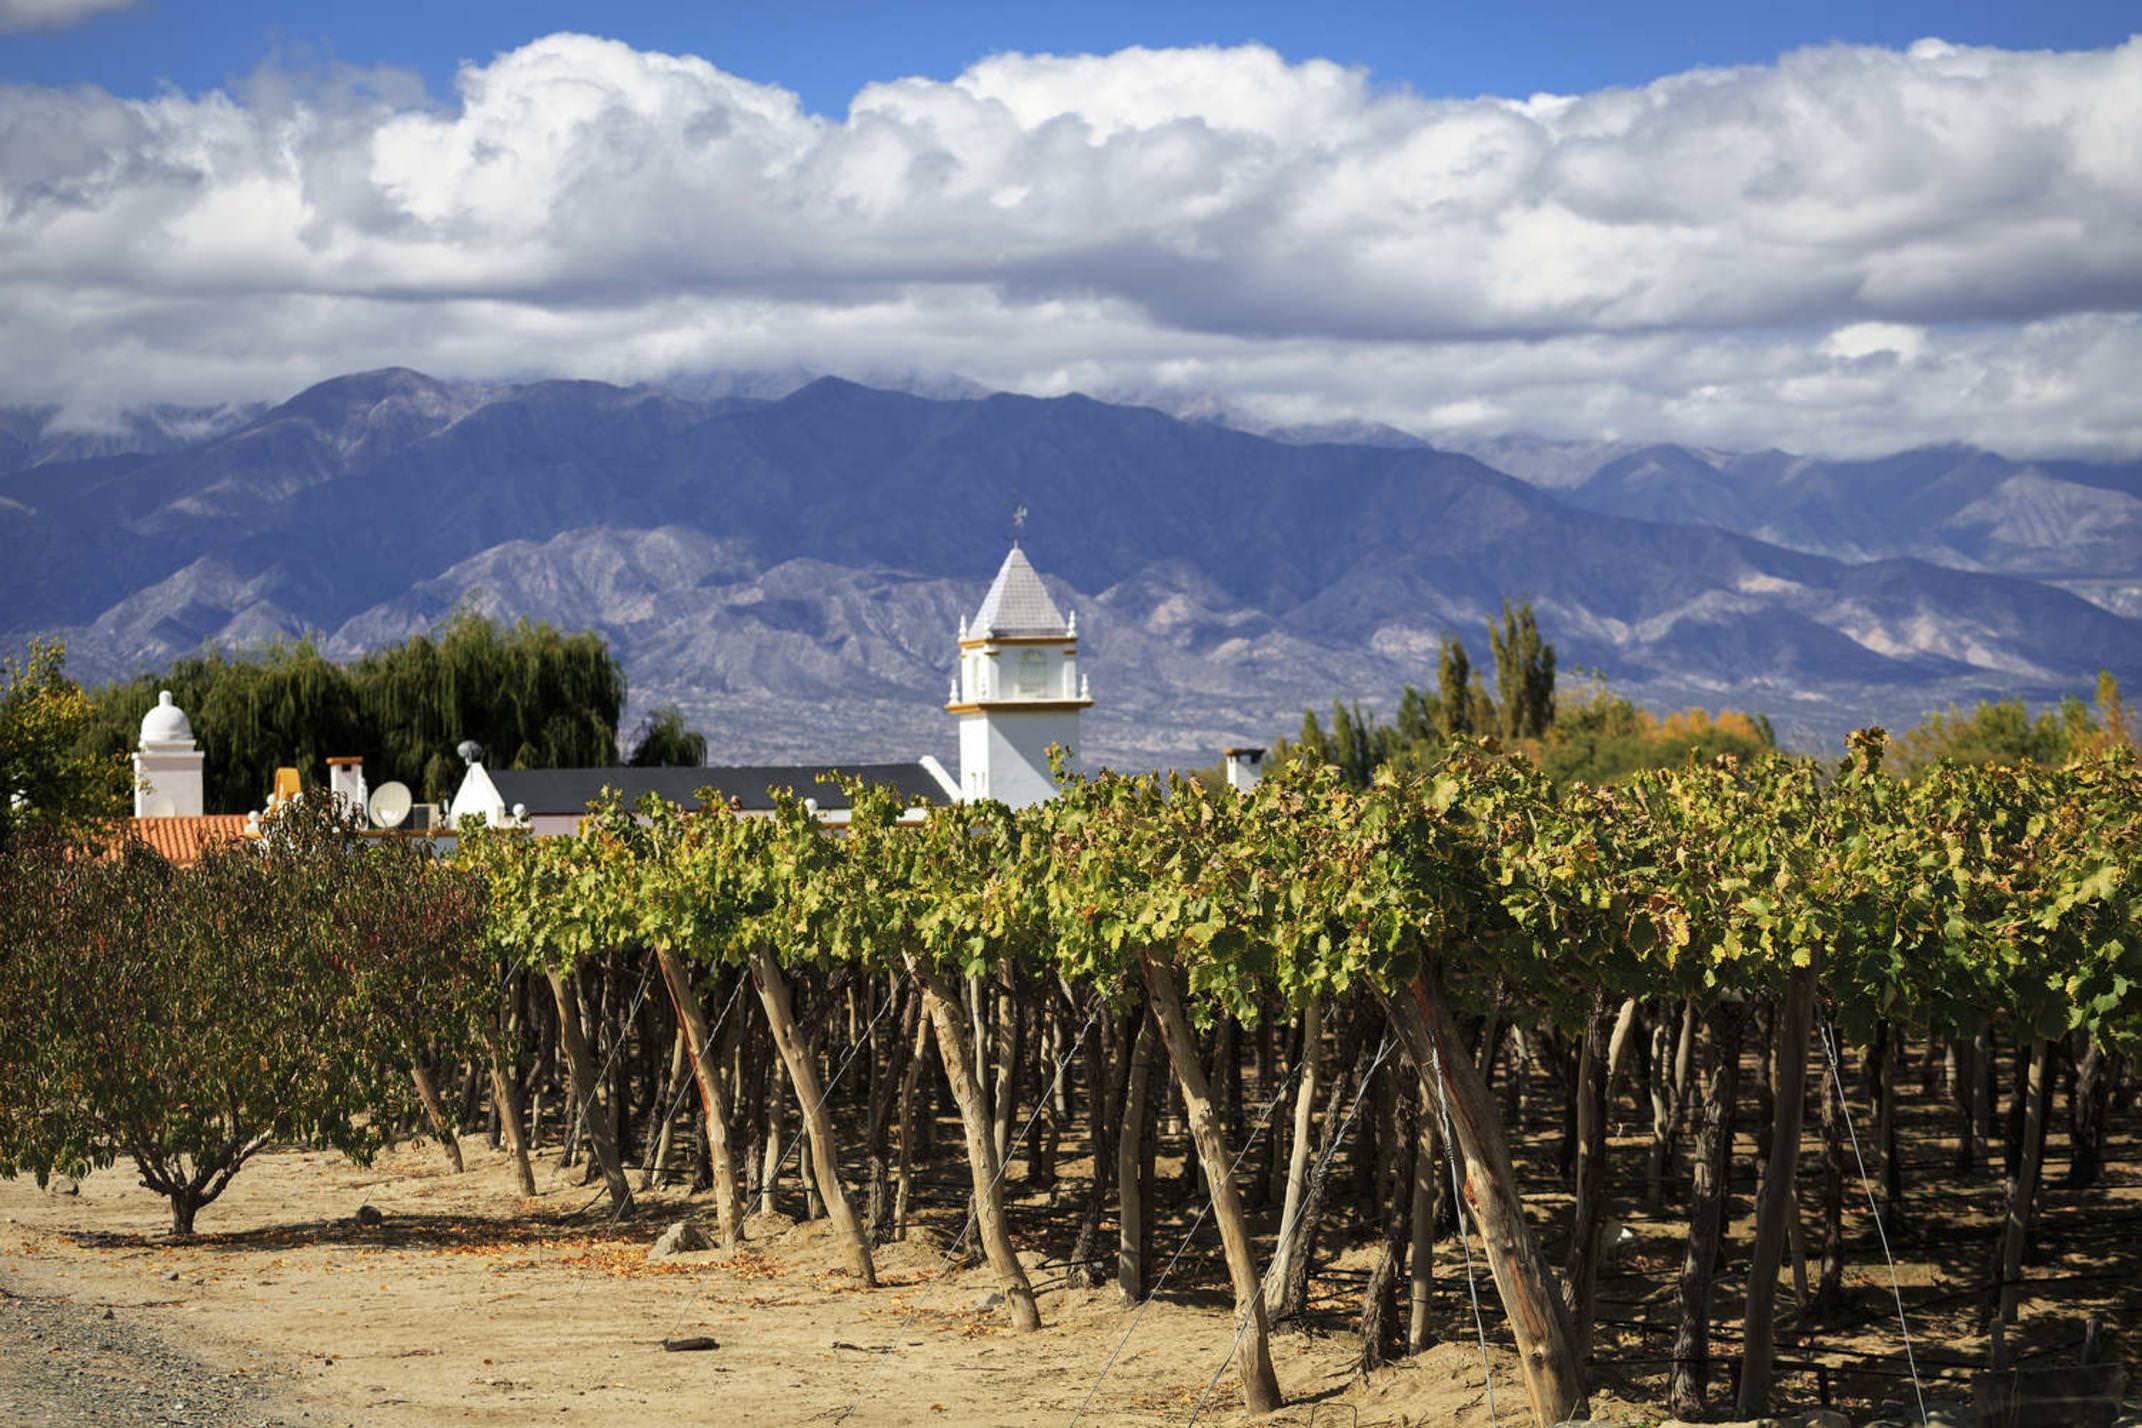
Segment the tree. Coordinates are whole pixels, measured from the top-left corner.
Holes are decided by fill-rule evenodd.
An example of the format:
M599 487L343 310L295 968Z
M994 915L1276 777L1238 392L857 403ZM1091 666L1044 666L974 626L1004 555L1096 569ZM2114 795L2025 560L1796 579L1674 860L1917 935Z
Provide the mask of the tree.
M2050 766L2060 764L2092 730L2088 709L2076 698L2033 716L2025 701L2020 698L1980 702L1967 712L1955 707L1932 713L1902 736L1900 761L1914 772L1941 761L1964 765L2014 764L2028 762Z
M79 686L64 676L65 650L61 642L33 640L24 655L0 655L0 853L8 850L22 830L35 826L77 837L125 813L132 779L125 754L85 749L84 738L95 712Z
M492 768L601 767L617 762L617 732L625 697L623 670L600 636L526 620L505 627L464 608L431 632L376 650L345 666L328 659L311 640L270 643L240 651L211 648L175 662L169 669L96 689L94 716L81 735L83 751L96 757L125 757L160 689L170 689L201 733L207 806L232 810L260 807L280 766L311 771L332 755L361 756L373 785L398 778L432 801L450 797L463 773L453 750L466 739L482 745Z
M2100 744L2106 747L2134 747L2135 737L2117 679L2110 671L2099 671L2096 692Z
M1313 709L1305 709L1298 744L1301 754L1316 762L1326 762L1331 757L1331 746Z
M1464 736L1474 732L1472 674L1469 656L1461 640L1453 634L1445 634L1440 645L1438 661L1438 691L1435 710L1435 721L1438 734L1445 738Z
M211 847L196 866L176 869L138 841L104 857L83 857L52 837L34 840L0 858L0 939L9 949L0 987L0 1175L79 1175L127 1158L145 1185L170 1199L174 1234L191 1235L199 1209L218 1198L248 1161L269 1143L304 1144L367 1159L410 1106L409 1047L417 1043L460 1051L469 998L483 996L477 891L409 840L359 838L327 799L301 799L270 816L261 843Z
M1531 602L1513 602L1505 598L1500 625L1491 622L1489 631L1495 659L1497 692L1503 737L1513 740L1543 737L1555 721L1555 646L1542 641Z
M663 704L644 717L634 735L632 752L625 762L632 767L698 767L706 764L708 745L705 735L686 726L684 713L675 704Z

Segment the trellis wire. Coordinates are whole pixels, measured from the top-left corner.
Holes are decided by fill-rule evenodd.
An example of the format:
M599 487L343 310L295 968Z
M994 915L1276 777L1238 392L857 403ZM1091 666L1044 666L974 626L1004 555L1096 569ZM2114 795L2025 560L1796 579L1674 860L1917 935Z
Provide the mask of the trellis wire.
M643 1003L652 978L655 962L650 958L634 1001L623 1020L622 1027L629 1028ZM600 1085L607 1078L616 1058L629 1038L629 1034L620 1034L613 1043L607 1056L591 1085ZM566 1147L569 1152L575 1144L589 1112L589 1105L584 1102L578 1108L566 1139ZM613 1208L611 1222L615 1223L622 1211L623 1205Z
M871 1035L898 999L889 995L823 1086L821 1094L809 1113L814 1114L825 1105L833 1090L860 1050L868 1044ZM807 1114L777 1158L772 1169L767 1175L767 1194L770 1199L771 1187L785 1167L789 1151L794 1150L807 1132L809 1119ZM705 1280L698 1291L682 1307L665 1338L674 1337L675 1330L702 1299L711 1280ZM753 976L747 967L742 974L747 979ZM835 1194L842 1193L837 1185L831 1188ZM822 1186L820 1193L823 1198L826 1192Z
M1209 1195L1168 1262L1135 1309L1123 1334L1087 1391L1067 1428L1074 1428L1081 1421L1101 1383L1111 1371L1147 1307L1151 1304L1212 1208L1212 1201ZM1288 1085L1308 1059L1306 1055L1281 1078L1279 1086L1262 1111L1259 1121L1229 1169L1230 1177L1237 1170L1250 1149L1268 1125L1273 1111L1284 1096Z
M893 1340L881 1354L877 1364L853 1400L833 1419L835 1423L843 1422L852 1415L903 1341L905 1334L922 1309L918 1303L900 1324ZM1020 1151L1049 1098L1049 1092L1044 1089L1016 1139L1010 1142L988 1187L992 1192L1003 1178L1014 1155ZM940 1276L952 1262L968 1235L979 1223L980 1199L975 1196L959 1234L947 1249L937 1270ZM1094 1008L1068 1050L1057 1062L1055 1076L1060 1079L1106 1005L1105 998L1096 997Z
M1431 1069L1435 1077L1440 1121L1443 1132L1445 1159L1452 1179L1453 1203L1466 1272L1468 1292L1475 1324L1485 1385L1487 1411L1490 1424L1495 1421L1494 1391L1483 1318L1471 1254L1464 1195L1457 1163L1458 1157L1447 1099L1447 1085L1436 1045L1431 1038L1428 1046Z
M730 999L709 1030L707 1043L710 1048L718 1041L722 1028L748 980L748 971L738 978ZM692 1074L680 1079L680 1084L665 1117L660 1124L665 1126L675 1118L686 1094L697 1082L696 1068L692 1068ZM657 1170L658 1176L662 1168L658 1165Z
M1896 1266L1853 1124L1839 1069L1839 1053L1834 1041L1834 1030L1826 1016L1822 1022L1821 1038L1838 1102L1862 1181L1863 1187L1888 1267L1907 1364L1913 1383L1922 1425L1927 1422L1927 1411L1906 1317Z
M1198 1399L1185 1428L1193 1428L1215 1387L1240 1348L1241 1341L1260 1304L1268 1295L1271 1276L1278 1265L1276 1257L1258 1283L1257 1297L1240 1314L1233 1342ZM1374 1075L1388 1055L1393 1043L1390 1034L1386 1033L1376 1055L1362 1077L1355 1096L1332 1144L1314 1171L1312 1185L1321 1184L1336 1153L1349 1131ZM1284 1243L1294 1227L1294 1220L1281 1225L1279 1243ZM1295 1221L1312 1196L1306 1192L1297 1203Z
M737 988L714 1025L714 1029L709 1038L718 1036L721 1027L737 1001L748 974L739 977ZM568 1306L574 1304L585 1289L590 1278L584 1276L578 1281L572 1294L568 1298L567 1302ZM583 1213L601 1199L606 1192L600 1192L579 1210L574 1212L575 1217ZM682 1096L681 1086L679 1097L673 1102L669 1112L669 1117L673 1118L681 1102ZM619 1209L613 1209L609 1224L615 1224L619 1217ZM636 1001L632 1014L628 1014L626 1020L628 1025L639 1007ZM643 995L650 983L647 978L643 978L642 991ZM609 1067L606 1063L602 1075L607 1076ZM616 1053L617 1047L613 1045L612 1056ZM618 1044L622 1046L622 1037ZM650 963L650 973L652 969L652 963Z

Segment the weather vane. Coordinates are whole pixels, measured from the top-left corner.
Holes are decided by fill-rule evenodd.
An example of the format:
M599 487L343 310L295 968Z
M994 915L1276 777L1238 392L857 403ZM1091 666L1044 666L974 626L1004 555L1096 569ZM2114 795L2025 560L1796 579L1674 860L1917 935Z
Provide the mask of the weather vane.
M1015 545L1029 513L1026 504L1015 499L1015 506L1011 516L1012 540Z

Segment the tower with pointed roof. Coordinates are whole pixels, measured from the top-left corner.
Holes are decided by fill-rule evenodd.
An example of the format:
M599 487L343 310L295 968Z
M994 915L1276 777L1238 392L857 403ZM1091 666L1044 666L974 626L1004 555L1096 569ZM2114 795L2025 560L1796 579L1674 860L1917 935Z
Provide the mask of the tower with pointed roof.
M1060 613L1028 558L1015 541L971 622L963 618L958 633L959 662L946 709L960 720L960 788L963 799L996 799L1018 807L1046 800L1056 791L1046 754L1051 744L1077 750L1080 712L1092 702L1077 663L1077 619Z

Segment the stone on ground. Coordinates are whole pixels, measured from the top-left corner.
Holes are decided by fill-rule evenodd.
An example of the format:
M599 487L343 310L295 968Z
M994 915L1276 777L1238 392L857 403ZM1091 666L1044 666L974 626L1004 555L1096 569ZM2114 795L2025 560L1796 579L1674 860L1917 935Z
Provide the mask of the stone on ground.
M713 1241L695 1222L681 1219L668 1227L649 1250L648 1261L660 1261L681 1254L714 1249Z

